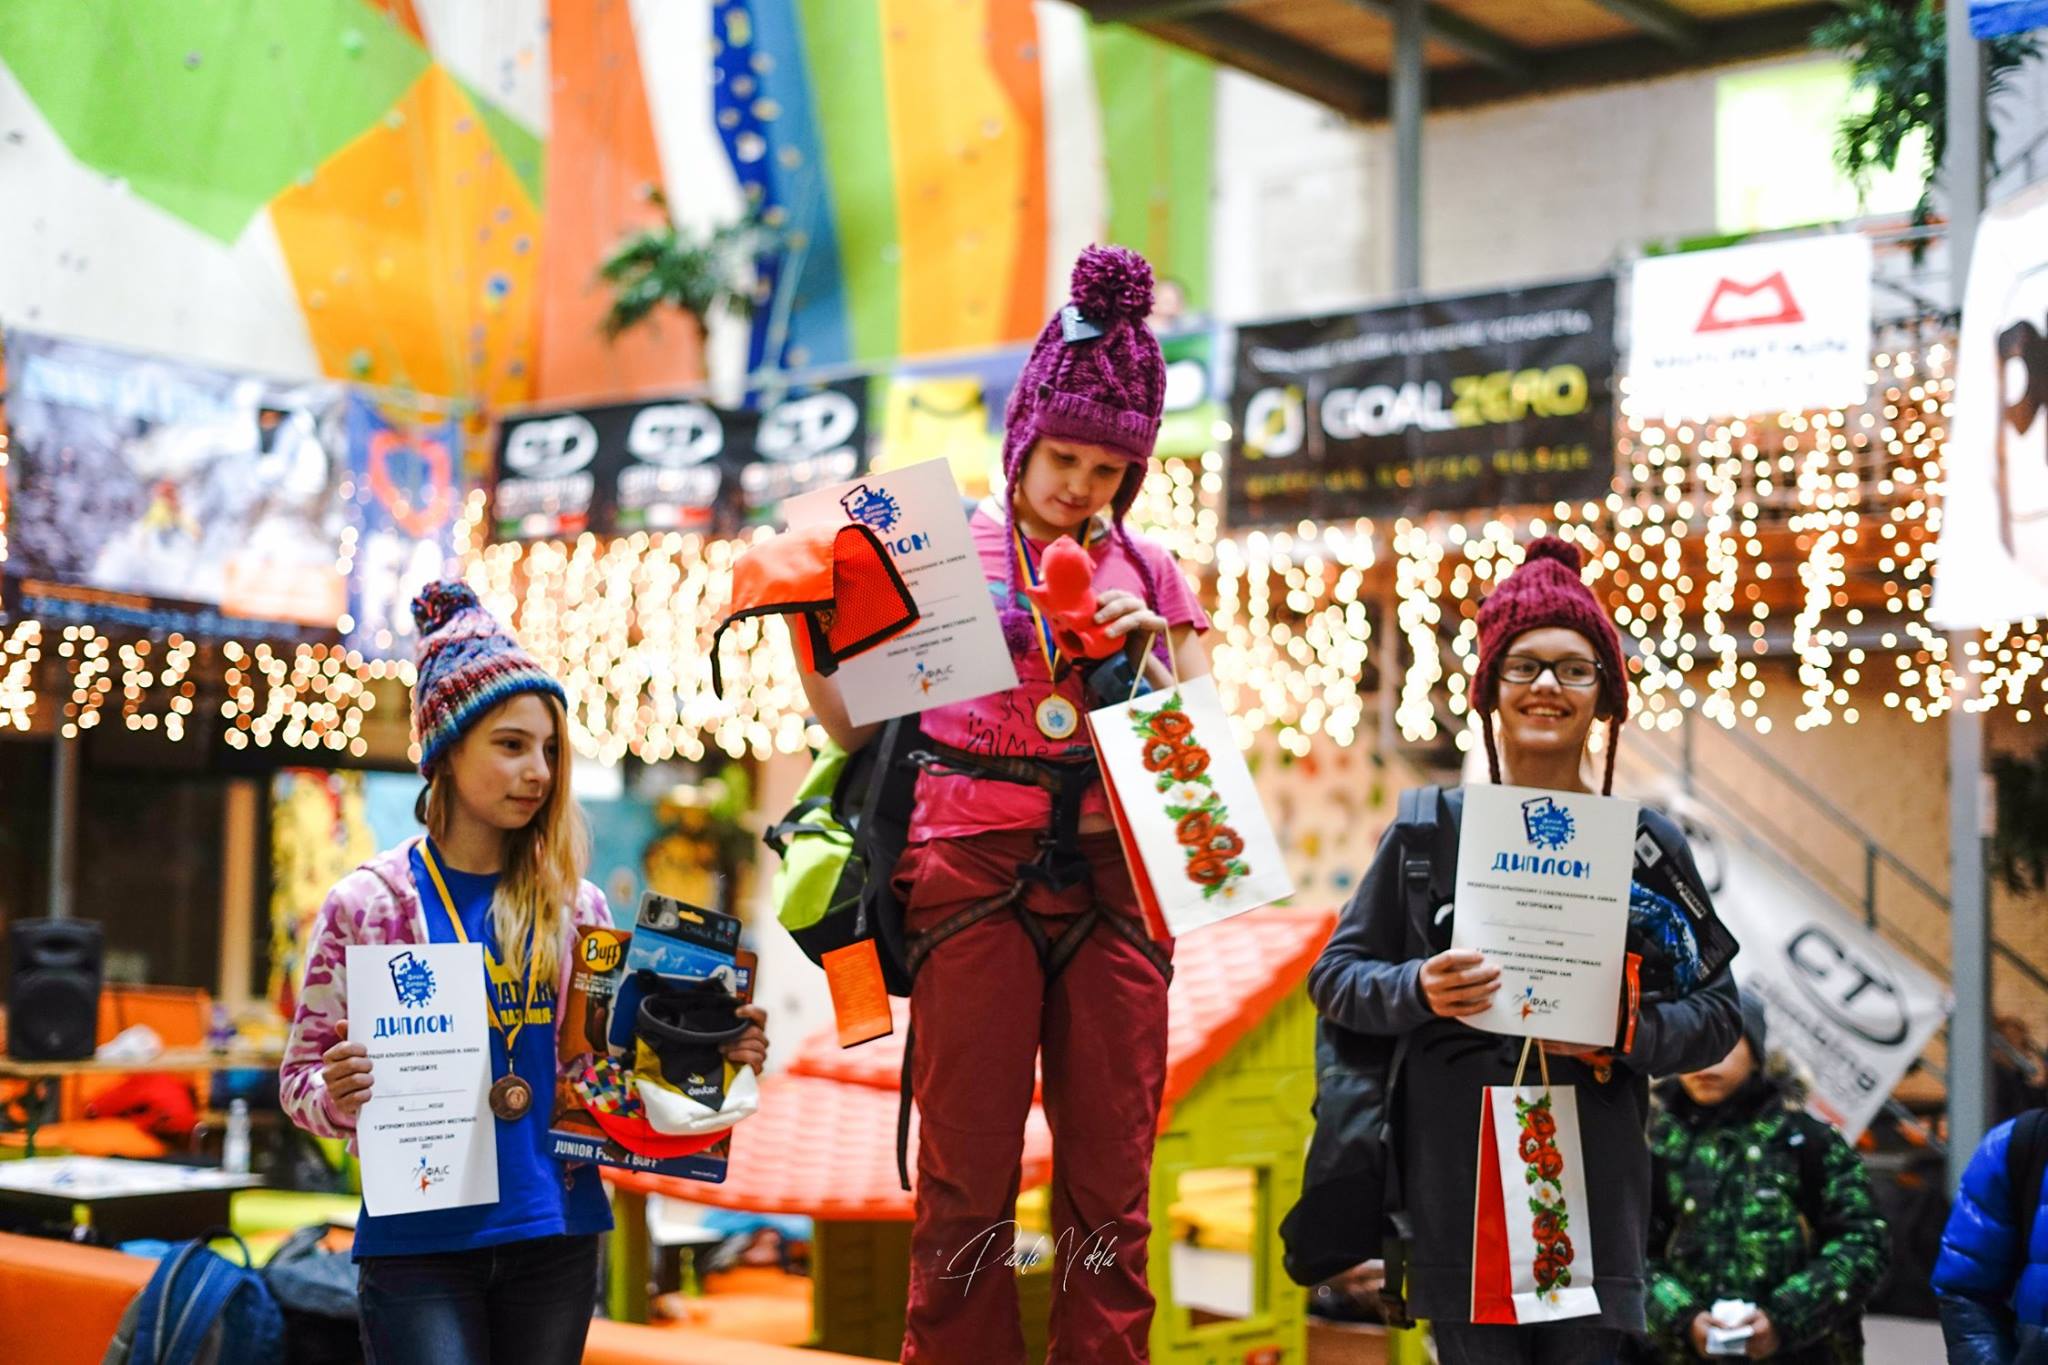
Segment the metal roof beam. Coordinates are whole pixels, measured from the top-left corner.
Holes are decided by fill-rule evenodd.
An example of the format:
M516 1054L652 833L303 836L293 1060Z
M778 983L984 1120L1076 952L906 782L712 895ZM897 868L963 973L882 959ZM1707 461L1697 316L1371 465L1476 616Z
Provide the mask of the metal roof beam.
M1429 38L1512 80L1521 81L1531 79L1534 65L1531 52L1514 44L1493 31L1435 5L1426 7L1426 30ZM1397 7L1393 0L1344 0L1352 7L1393 22Z
M1687 53L1697 52L1704 44L1705 37L1699 25L1687 14L1662 0L1592 0L1602 9L1674 48Z
M1196 45L1213 57L1301 93L1357 120L1368 121L1387 117L1390 86L1382 76L1234 15L1213 14L1174 21L1172 32L1200 40Z

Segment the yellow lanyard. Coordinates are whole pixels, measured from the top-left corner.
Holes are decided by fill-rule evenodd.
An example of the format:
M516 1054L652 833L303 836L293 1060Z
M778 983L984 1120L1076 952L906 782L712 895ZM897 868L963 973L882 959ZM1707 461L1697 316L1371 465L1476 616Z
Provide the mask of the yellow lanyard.
M519 1023L508 1030L499 1014L496 1003L495 980L486 995L494 1028L504 1034L509 1064L512 1060L512 1050L532 1011L537 981L537 939L538 925L536 921L529 943L526 996ZM438 893L458 940L466 944L469 940L428 841L422 840L420 846L423 862ZM483 948L487 964L495 971L497 965L487 944Z

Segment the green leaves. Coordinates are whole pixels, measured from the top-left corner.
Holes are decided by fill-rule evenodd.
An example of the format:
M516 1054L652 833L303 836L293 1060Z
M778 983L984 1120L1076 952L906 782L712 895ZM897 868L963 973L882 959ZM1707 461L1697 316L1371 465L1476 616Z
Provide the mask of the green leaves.
M1862 191L1876 169L1895 170L1901 155L1918 134L1926 135L1930 175L1938 172L1945 160L1947 123L1945 14L1939 0L1848 0L1841 14L1819 25L1811 35L1814 46L1842 53L1850 59L1853 87L1872 92L1870 109L1846 116L1838 131L1837 161ZM2015 70L2038 51L2038 43L2031 36L2015 35L1987 41L1987 98L2005 88ZM1914 209L1914 223L1923 225L1931 219L1931 181ZM1987 120L1984 130L1985 161L1993 164L1993 124Z
M750 317L757 302L752 286L754 259L780 246L780 236L751 211L738 221L718 227L707 236L686 235L670 220L621 240L599 267L598 277L613 288L612 302L601 324L606 337L613 338L648 319L664 306L675 308L703 322L715 308L722 307L742 318ZM658 188L648 190L648 201L666 212L666 198Z

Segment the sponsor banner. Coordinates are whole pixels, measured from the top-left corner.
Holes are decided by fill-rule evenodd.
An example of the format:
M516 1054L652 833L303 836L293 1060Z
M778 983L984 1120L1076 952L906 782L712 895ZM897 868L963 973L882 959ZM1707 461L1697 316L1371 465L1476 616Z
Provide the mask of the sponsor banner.
M1614 281L1602 278L1242 328L1237 339L1226 512L1231 525L1254 525L1577 501L1606 496L1613 479L1612 385Z
M747 523L780 525L783 501L815 489L849 482L867 470L869 381L864 377L821 385L791 387L781 392L757 394L750 403L760 414L752 458L738 469Z
M525 412L505 418L499 427L492 518L495 535L500 540L561 539L589 532L601 535L678 532L731 536L748 525L779 524L785 499L857 477L866 469L868 379L860 378L750 395L746 408L726 409L689 397L625 404Z
M1688 832L1718 913L1743 946L1733 965L1741 985L1763 999L1771 1047L1794 1059L1813 1082L1808 1108L1837 1126L1852 1141L1868 1126L1947 1016L1941 983L1849 914L1814 894L1768 858L1739 843L1710 836L1689 823Z
M344 543L351 521L341 385L291 382L228 372L91 344L12 331L6 335L11 433L6 611L54 622L92 623L202 637L332 638L347 606Z
M717 409L697 398L677 398L648 402L525 412L504 418L499 427L491 521L499 540L563 539L589 532L602 535L676 531L731 535L742 523L737 469L751 450L758 415Z
M452 417L420 422L354 391L347 399L347 435L354 507L359 530L350 573L345 643L369 658L412 659L416 640L410 603L425 586L453 571L453 533L465 497L460 423Z
M1205 331L1160 338L1166 366L1166 387L1160 431L1154 454L1161 459L1197 458L1218 445L1217 426L1228 416L1221 400L1223 390L1214 366L1215 347L1213 334Z
M939 458L947 461L962 496L971 501L988 495L992 488L1000 488L1004 413L1026 357L1026 351L1015 348L906 366L889 375L879 406L882 430L870 472L885 473Z
M1700 419L1768 412L1848 408L1866 401L1872 337L1872 250L1867 237L1842 234L1643 259L1632 274L1628 382L1631 410L1649 418Z
M2048 617L2048 184L2043 182L1986 214L1974 247L1957 351L1951 437L1944 451L1946 481L1931 621L1949 628L1993 628L2017 621Z

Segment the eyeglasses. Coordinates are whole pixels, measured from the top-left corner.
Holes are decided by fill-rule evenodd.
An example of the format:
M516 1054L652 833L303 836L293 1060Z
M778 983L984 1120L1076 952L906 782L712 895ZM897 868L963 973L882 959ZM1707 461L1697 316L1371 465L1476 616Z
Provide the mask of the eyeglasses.
M1560 686L1585 690L1599 684L1603 669L1597 661L1581 658L1544 659L1525 655L1510 655L1503 662L1500 675L1503 681L1518 684L1533 684L1546 670L1550 672Z

